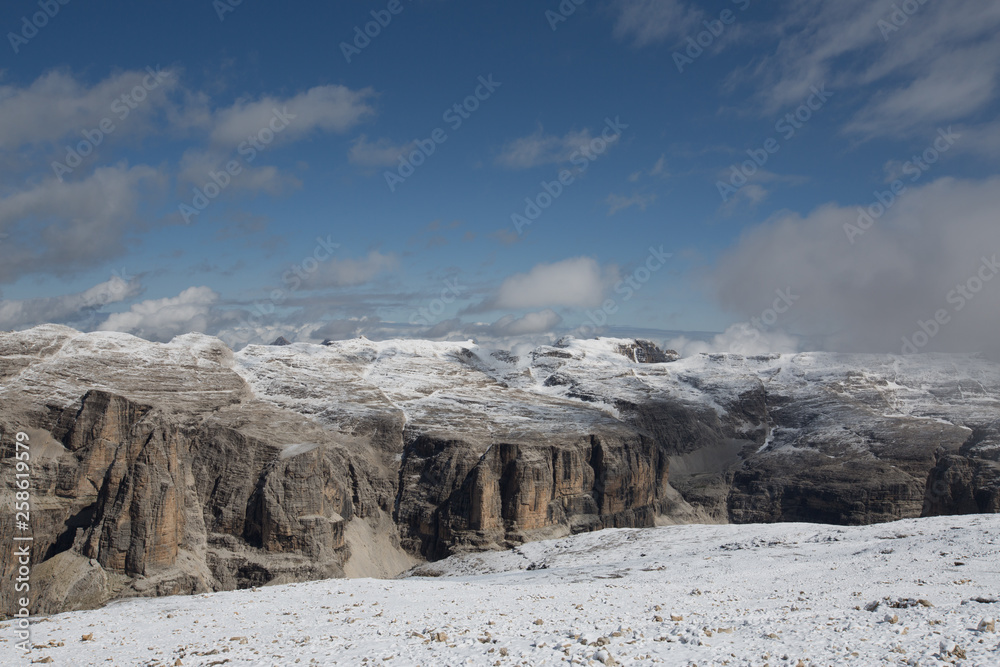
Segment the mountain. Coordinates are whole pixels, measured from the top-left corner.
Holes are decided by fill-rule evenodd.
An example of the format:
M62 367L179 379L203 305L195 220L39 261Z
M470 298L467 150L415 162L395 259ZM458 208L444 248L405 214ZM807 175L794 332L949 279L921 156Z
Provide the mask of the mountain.
M217 339L192 333L161 345L119 333L88 333L52 325L0 335L0 440L2 444L3 502L14 502L15 433L30 437L35 614L94 607L114 598L223 590L339 576L392 576L421 561L595 530L696 522L807 522L867 524L921 516L1000 511L1000 366L981 357L952 355L891 356L814 353L769 356L705 355L681 359L643 340L565 340L519 353L459 342L349 340L320 345L249 346L236 354ZM5 551L0 564L2 610L11 610L17 561ZM0 514L0 533L15 534L15 516Z

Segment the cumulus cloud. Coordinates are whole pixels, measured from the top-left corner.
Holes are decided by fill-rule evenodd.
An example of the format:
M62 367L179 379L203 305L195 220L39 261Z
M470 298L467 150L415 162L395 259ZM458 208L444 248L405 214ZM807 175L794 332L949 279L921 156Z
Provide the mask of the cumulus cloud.
M660 42L677 40L697 25L702 13L696 9L688 6L681 0L616 0L613 5L617 17L614 28L614 36L619 39L632 41L637 48Z
M502 149L496 160L497 164L512 169L526 169L549 164L560 164L572 161L575 152L589 155L590 142L596 137L587 129L569 132L561 137L547 134L540 126L533 134L510 141ZM620 135L613 135L607 143L614 144Z
M317 86L290 97L264 96L256 100L240 99L228 105L214 106L209 95L184 87L178 69L152 67L147 70L127 70L90 84L66 71L56 70L44 74L27 86L0 85L0 151L12 151L27 145L52 144L95 128L106 118L115 124L114 134L162 132L166 129L179 133L196 131L208 133L210 145L233 149L249 137L268 127L276 113L287 114L289 126L280 133L281 140L299 139L316 130L338 133L346 132L375 113L370 101L376 96L372 89L353 90L341 85ZM155 124L146 121L161 114L166 122ZM132 96L127 106L121 100L124 95Z
M370 88L356 91L340 85L327 85L315 87L289 98L264 97L256 101L240 100L228 107L217 110L213 116L210 136L212 144L235 147L269 126L276 112L289 115L289 124L278 136L284 141L298 139L316 130L340 133L347 131L374 113L374 108L369 103L375 92Z
M331 259L322 264L316 274L309 277L307 286L311 289L327 287L343 287L354 286L366 283L383 273L394 271L399 267L398 257L393 253L385 254L372 250L366 257L360 258Z
M142 203L163 189L165 179L156 169L142 165L130 168L123 163L113 167L102 167L80 181L64 182L52 178L0 199L0 232L17 241L0 244L0 282L10 281L31 272L69 273L121 255L126 250L128 235L144 226L139 210Z
M163 107L169 93L178 86L178 72L163 68L156 79L146 70L129 70L112 75L93 85L85 84L66 71L52 71L44 74L27 86L5 85L0 87L0 151L13 151L28 145L51 144L70 138L82 140L81 131L96 129L104 118L108 118L115 124L115 135L149 131L153 128L140 120L158 112ZM114 104L116 100L137 88L143 88L143 102L135 105L135 109ZM128 109L128 116L122 119L120 108Z
M289 98L264 97L256 101L239 100L230 106L202 113L193 121L210 135L207 147L187 149L182 159L178 176L179 182L200 186L209 181L209 173L221 169L229 161L239 157L242 172L231 180L231 192L244 190L275 195L301 186L301 182L293 176L282 173L272 166L252 166L238 154L239 147L264 130L272 132L274 145L300 140L315 131L343 133L375 113L369 102L375 93L370 89L357 91L341 86L320 86ZM363 138L355 144L359 159L376 159Z
M797 338L781 331L772 331L754 326L749 323L738 323L727 328L725 332L718 334L707 340L697 339L681 336L668 340L665 344L667 348L672 349L685 357L703 353L729 353L745 355L756 355L774 353L792 353L798 351L799 345Z
M143 290L137 280L127 281L115 275L109 280L94 286L82 292L55 297L0 301L0 328L24 328L46 323L75 323L93 316L96 311L104 306L128 300L138 295Z
M1000 279L990 268L1000 250L996 213L1000 208L1000 176L981 181L961 181L948 178L904 191L881 217L863 218L861 208L824 205L804 217L785 213L746 232L739 242L719 259L707 276L721 306L745 319L760 318L774 307L776 290L791 291L792 304L768 325L819 338L825 347L835 350L901 352L904 340L922 329L920 322L936 332L921 349L959 351L991 350L997 347L996 332L1000 326ZM937 313L947 322L936 326L928 323ZM863 205L878 214L874 201Z
M219 300L219 295L213 290L204 286L188 288L175 297L147 300L132 305L128 312L111 314L97 329L104 331L118 331L133 334L148 340L159 341L167 341L177 335L192 332L211 333L215 328L216 315L213 311Z
M617 279L617 269L611 266L603 267L591 257L576 257L549 264L538 264L526 273L519 273L505 279L493 296L482 303L469 309L469 312L482 312L492 310L515 310L554 307L592 307L601 303L607 290Z

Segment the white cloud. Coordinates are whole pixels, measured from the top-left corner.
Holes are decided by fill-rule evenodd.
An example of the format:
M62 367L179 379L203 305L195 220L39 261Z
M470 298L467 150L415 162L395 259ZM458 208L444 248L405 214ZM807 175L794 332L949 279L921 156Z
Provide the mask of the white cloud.
M513 315L506 315L495 322L488 328L487 333L494 336L517 336L540 333L549 332L562 322L562 317L549 308L539 312L528 313L519 318Z
M270 165L252 166L245 161L240 161L240 173L231 178L224 192L229 195L236 192L263 192L274 197L299 188L303 185L298 178L282 172ZM177 177L178 183L201 188L212 181L210 174L224 172L226 162L234 159L234 154L216 150L188 149L182 156ZM190 200L191 194L184 194Z
M722 211L727 214L732 214L738 210L743 210L747 207L753 208L766 199L770 193L766 188L755 183L748 183L739 189L722 207Z
M1000 63L1000 45L995 36L1000 27L1000 6L992 0L956 0L946 3L929 2L922 4L899 30L886 30L891 15L898 7L898 0L842 0L834 3L820 0L789 0L783 21L775 27L780 39L775 52L729 77L732 87L753 80L762 109L768 115L799 104L810 94L811 87L826 84L831 91L861 91L870 100L847 127L847 131L869 135L906 134L935 123L956 122L980 110L996 97ZM878 90L865 90L875 84Z
M648 173L651 176L661 176L665 178L671 175L666 170L665 154L660 156L660 157Z
M164 187L164 178L157 170L144 165L129 167L123 163L113 167L100 167L84 180L61 182L53 178L0 199L0 231L18 242L0 244L0 281L8 281L26 273L39 271L68 273L115 257L125 252L127 237L142 226L139 208Z
M65 71L52 71L42 75L28 86L20 87L12 85L0 86L0 151L13 151L26 145L53 144L64 139L83 140L82 132L95 130L103 119L108 118L114 123L116 135L151 130L152 126L139 121L162 108L168 95L178 84L177 72L161 69L161 78L157 83L145 70L130 70L110 76L91 86L84 84ZM148 86L143 89L145 98L132 109L127 107L128 116L122 120L119 110L123 103L112 107L116 100L129 93L138 86L142 89L144 78Z
M379 316L363 316L326 321L309 332L310 337L317 340L342 340L356 338L374 331L381 333L382 329L381 325L382 321Z
M997 230L996 211L1000 210L1000 176L983 181L961 181L945 178L918 188L912 186L852 244L844 225L858 225L859 208L824 205L804 217L786 213L746 232L739 242L719 259L708 277L721 306L743 319L760 318L774 304L775 290L790 289L797 299L773 325L778 328L824 339L826 348L850 351L902 351L902 337L912 335L940 309L949 317L926 349L966 351L997 349L996 331L1000 328L1000 275L982 283L982 290L960 307L954 290L977 278L982 264L1000 252L1000 234Z
M413 142L397 145L385 138L381 138L374 142L369 142L366 135L362 134L353 143L349 152L349 159L351 163L366 167L384 167L397 166L400 156L411 151L415 147Z
M91 85L64 71L49 71L24 88L12 85L0 86L0 150L11 151L26 145L53 144L72 137L82 138L81 131L96 129L105 117L115 125L114 134L207 131L211 145L231 150L269 125L277 112L288 115L289 125L278 135L285 141L302 138L315 130L344 133L375 113L370 103L375 94L371 88L355 90L339 85L317 86L290 97L264 96L257 100L240 99L228 106L213 107L211 98L206 94L185 88L180 80L181 71L154 67L149 70L131 70L115 74ZM166 122L155 124L147 121L161 113ZM121 101L122 95L130 95L138 91L127 106Z
M618 212L634 206L638 207L641 211L645 211L647 207L655 201L657 197L655 194L646 195L640 194L634 194L629 197L614 194L610 194L605 201L609 206L608 216L613 215Z
M373 114L374 110L368 103L375 93L370 89L355 91L343 86L332 85L316 87L290 98L264 97L256 101L239 100L230 106L210 111L203 107L204 99L191 104L199 111L177 121L191 124L209 133L209 145L205 148L189 148L183 155L178 176L179 183L201 187L210 180L209 172L221 170L227 162L235 159L240 162L241 173L231 179L231 192L243 191L260 192L276 195L301 187L301 181L270 166L251 166L240 150L260 149L254 143L264 129L271 132L271 142L262 145L268 150L275 145L301 140L314 131L344 133Z
M994 121L976 125L959 126L957 132L962 135L962 141L958 143L952 148L958 152L971 152L993 158L1000 154L1000 121Z
M694 339L683 336L672 339L665 343L666 347L675 351L684 357L691 356L702 353L730 353L750 356L773 353L794 353L800 348L796 338L781 331L771 331L754 327L748 323L739 323L731 326L724 332L707 341Z
M493 299L479 307L480 310L491 308L511 310L562 306L577 307L592 307L601 303L608 288L617 279L617 270L612 267L602 268L595 259L587 257L577 257L550 264L538 264L527 273L513 275L502 283Z
M135 280L127 282L116 276L108 280L79 293L55 297L0 301L0 328L15 328L28 327L45 323L59 323L74 322L82 319L103 306L124 301L138 295L141 291L141 285Z
M513 140L505 145L496 160L497 164L512 169L526 169L549 164L559 164L569 162L577 151L586 154L594 137L589 130L572 131L561 137L545 134L540 126L533 134ZM620 135L613 135L608 144L616 143Z
M166 341L178 335L191 332L210 333L216 318L213 310L219 300L219 295L213 290L207 287L192 287L181 292L178 296L144 301L132 305L128 312L112 314L98 329L104 331L117 331L134 334L147 340Z
M614 28L614 36L619 39L631 39L636 48L659 42L677 40L697 25L702 13L696 9L687 7L682 0L615 0L613 7L618 15Z
M354 286L369 282L382 273L394 271L399 267L399 260L393 253L383 254L377 251L371 251L366 257L358 258L331 259L321 265L315 276L310 276L306 284L307 288L314 289L324 287L341 287Z
M283 141L299 139L315 130L342 133L350 129L375 112L369 103L375 92L369 88L357 91L338 85L316 86L291 98L264 97L257 101L240 100L229 107L215 111L212 121L211 140L213 145L235 147L269 126L276 113L288 113L289 125L277 135Z
M928 66L921 76L899 87L875 95L872 101L861 110L846 130L871 135L888 133L903 134L912 129L963 118L982 109L996 97L998 75L1000 71L1000 42L993 42L943 55Z

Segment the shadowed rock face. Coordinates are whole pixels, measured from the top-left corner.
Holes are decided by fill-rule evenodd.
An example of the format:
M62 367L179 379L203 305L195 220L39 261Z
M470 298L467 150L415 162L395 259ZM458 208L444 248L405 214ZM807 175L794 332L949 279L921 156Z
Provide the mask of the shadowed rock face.
M951 514L1000 513L1000 420L996 420L984 427L975 429L969 438L955 454L943 449L936 452L935 465L929 474L923 508L923 516L933 516Z
M858 357L817 354L755 357L710 354L682 360L642 340L564 341L521 356L464 343L342 341L323 345L254 346L235 354L214 338L189 334L164 345L112 333L80 334L63 326L0 334L0 502L13 506L16 432L30 435L33 610L45 613L96 606L116 597L202 592L361 573L391 577L421 559L437 559L457 551L492 549L583 531L684 521L872 523L915 515L1000 511L1000 368L972 357ZM17 563L6 550L0 558L0 612L12 610ZM1 534L16 534L15 517L0 513Z
M494 443L481 457L470 456L470 447L460 442L437 442L423 436L408 450L402 470L397 517L407 546L430 558L445 557L455 550L484 549L515 545L532 539L611 527L654 526L659 504L667 499L667 457L657 443L627 431L620 433L608 432L556 442Z

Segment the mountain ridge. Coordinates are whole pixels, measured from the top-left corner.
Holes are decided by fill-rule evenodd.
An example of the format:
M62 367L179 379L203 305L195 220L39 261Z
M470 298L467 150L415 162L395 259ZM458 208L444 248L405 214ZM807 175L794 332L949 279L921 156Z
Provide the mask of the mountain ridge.
M50 611L96 606L114 597L202 592L351 574L391 576L417 561L605 528L691 522L815 521L859 525L939 513L1000 512L1000 365L971 355L709 355L679 358L645 342L626 339L565 339L520 353L464 342L348 340L319 345L249 346L235 353L216 338L191 333L160 344L113 332L83 334L55 324L0 335L0 431L4 468L12 465L12 435L23 429L33 440L35 570L43 574L38 608ZM14 564L4 559L0 575L11 578ZM5 475L4 495L12 494L11 475Z

